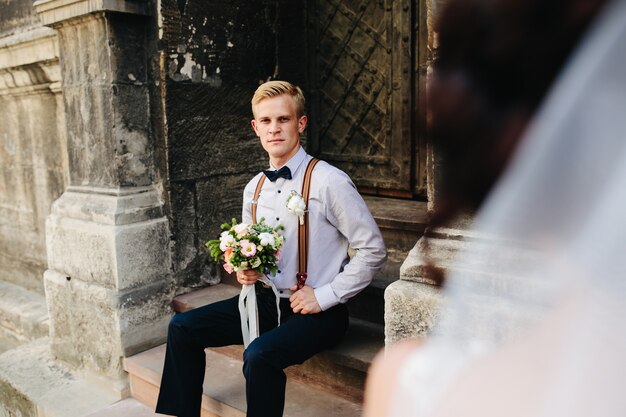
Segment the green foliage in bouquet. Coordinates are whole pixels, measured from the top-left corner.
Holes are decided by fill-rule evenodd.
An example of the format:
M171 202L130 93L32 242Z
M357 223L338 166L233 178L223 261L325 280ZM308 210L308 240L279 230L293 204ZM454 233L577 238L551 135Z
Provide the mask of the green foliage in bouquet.
M214 261L222 260L224 269L229 273L240 270L253 269L261 273L275 275L278 269L277 264L280 258L280 249L284 242L284 237L278 232L285 228L281 225L275 227L269 226L262 217L257 224L238 223L234 217L230 223L225 223L220 226L223 231L218 239L208 241L205 245Z

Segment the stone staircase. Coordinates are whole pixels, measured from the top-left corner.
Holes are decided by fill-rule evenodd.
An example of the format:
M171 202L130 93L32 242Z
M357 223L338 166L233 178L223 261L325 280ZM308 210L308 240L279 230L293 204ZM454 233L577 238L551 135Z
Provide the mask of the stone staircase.
M28 342L48 335L49 329L49 319L44 296L39 293L31 291L17 285L2 281L0 281L0 353L11 349Z
M323 417L327 416L348 417L361 415L364 386L367 371L375 355L384 345L384 290L389 284L398 279L400 266L423 232L426 222L426 203L377 197L364 197L380 228L386 243L389 255L387 266L377 274L372 284L348 303L351 318L348 332L342 343L331 350L320 353L301 365L293 366L285 370L288 376L285 417ZM242 370L242 345L206 350L207 359L202 406L202 417L225 416L245 416L245 385ZM125 368L129 375L132 398L113 406L136 411L130 412L106 412L88 417L102 417L110 415L129 417L156 416L154 412L160 383L166 345L162 345L124 360ZM239 291L232 279L225 276L221 284L176 297L171 304L174 311L181 312L236 295Z
M360 415L366 371L376 353L382 348L383 332L382 326L354 319L344 342L335 348L317 355L301 365L293 366L286 370L288 378L285 412L285 417L303 417L336 416L348 417ZM206 349L207 364L202 405L202 416L245 416L245 384L242 372L242 346ZM125 368L129 375L132 397L154 410L157 399L166 345L162 345L126 359ZM173 305L175 311L184 311L237 294L240 290L229 285L220 284L175 298Z

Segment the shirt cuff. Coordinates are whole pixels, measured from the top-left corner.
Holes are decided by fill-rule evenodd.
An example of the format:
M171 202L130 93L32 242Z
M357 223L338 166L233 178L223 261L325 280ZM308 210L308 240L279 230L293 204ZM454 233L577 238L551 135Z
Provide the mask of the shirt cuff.
M322 311L325 311L330 308L338 304L339 304L339 300L334 293L329 283L320 287L314 289L314 293L318 303Z

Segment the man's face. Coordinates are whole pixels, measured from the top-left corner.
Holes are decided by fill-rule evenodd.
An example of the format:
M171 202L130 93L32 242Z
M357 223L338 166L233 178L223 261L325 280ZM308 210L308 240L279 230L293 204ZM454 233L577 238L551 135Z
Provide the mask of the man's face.
M270 156L270 161L275 168L281 168L298 151L300 144L300 135L304 132L307 122L307 116L297 116L296 105L291 96L285 94L274 97L264 99L257 104L254 109L255 117L252 121L252 128L260 139L263 147Z

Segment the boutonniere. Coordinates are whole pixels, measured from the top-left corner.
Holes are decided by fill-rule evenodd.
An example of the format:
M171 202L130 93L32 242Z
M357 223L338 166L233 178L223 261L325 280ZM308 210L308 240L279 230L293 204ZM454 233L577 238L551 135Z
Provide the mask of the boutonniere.
M288 197L287 196L286 204L288 211L298 216L300 225L304 225L304 216L307 210L306 204L302 196L296 191L292 190Z

